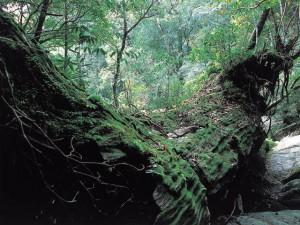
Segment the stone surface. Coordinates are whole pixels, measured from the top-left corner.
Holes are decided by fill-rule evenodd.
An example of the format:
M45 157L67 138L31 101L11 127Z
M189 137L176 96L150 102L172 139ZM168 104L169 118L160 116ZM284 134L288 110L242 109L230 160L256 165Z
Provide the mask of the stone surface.
M174 134L180 137L185 135L189 133L193 133L198 129L200 128L197 126L187 126L189 127L185 127L178 129L174 130Z
M300 224L300 211L298 210L283 210L285 211L273 212L263 212L251 213L239 217L234 221L227 223L229 225L296 225Z
M267 171L266 174L266 178L270 185L270 193L272 197L287 206L293 207L300 206L300 182L299 178L300 162L300 136L294 136L292 137L287 137L283 138L280 142L278 142L276 147L274 147L272 151L268 153L266 164Z
M173 138L177 138L178 136L176 134L172 133L169 133L167 134L168 138L172 139Z
M280 181L284 180L287 176L295 170L295 169L300 168L300 134L299 136L289 137L284 138L279 142L277 142L277 146L270 152L268 154L266 162L267 172L267 176L270 181Z

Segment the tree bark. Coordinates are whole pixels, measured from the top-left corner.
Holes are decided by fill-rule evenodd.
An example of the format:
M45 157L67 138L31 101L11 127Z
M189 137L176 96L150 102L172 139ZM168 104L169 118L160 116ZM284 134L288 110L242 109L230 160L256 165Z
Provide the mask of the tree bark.
M123 55L126 45L127 35L128 37L127 28L127 22L124 18L124 31L122 39L122 42L120 50L117 50L116 66L116 70L114 75L113 84L113 93L114 103L117 108L119 107L118 92L117 88L120 77L121 69L121 61L123 57Z
M69 5L68 0L64 0L64 64L63 69L64 67L64 73L67 74L67 69L69 61L68 57L69 45L69 23Z
M42 34L43 27L46 17L47 11L48 13L48 8L50 4L50 0L44 0L42 6L40 14L38 20L37 26L35 31L34 38L37 43L39 42Z
M265 23L267 20L270 10L271 9L267 9L263 11L258 21L256 26L251 35L249 43L248 50L250 50L254 49L258 42L258 40L265 24Z

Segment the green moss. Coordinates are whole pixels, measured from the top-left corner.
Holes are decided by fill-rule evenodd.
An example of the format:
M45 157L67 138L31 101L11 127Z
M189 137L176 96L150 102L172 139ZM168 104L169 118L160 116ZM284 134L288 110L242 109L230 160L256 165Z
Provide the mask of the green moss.
M209 193L214 193L218 191L221 186L220 183L225 177L238 168L239 160L239 155L249 155L255 141L259 136L252 135L259 132L246 111L239 106L226 101L221 90L215 89L211 83L211 90L207 92L207 88L203 94L200 93L196 96L182 105L177 107L174 111L178 116L180 112L186 112L186 117L174 119L178 127L185 123L187 126L196 124L201 127L195 132L177 140L172 140L177 151L192 167L198 174L202 182L208 185L209 189ZM233 86L232 82L229 82L224 85Z
M270 150L277 146L277 143L275 142L270 138L266 138L266 140L265 141L267 150Z
M159 224L175 224L173 225L181 224L181 220L188 217L186 215L193 216L193 218L201 218L202 216L202 221L206 221L208 218L204 216L205 212L205 209L200 206L206 204L205 189L199 180L198 176L192 169L188 163L180 157L172 157L173 153L175 156L176 154L170 150L167 151L171 154L161 151L155 158L152 158L154 164L162 162L168 162L163 164L163 166L157 166L153 171L154 174L159 175L162 180L163 185L174 194L171 196L163 194L162 199L168 198L168 201L164 200L157 200L158 204L164 209L158 217ZM191 185L187 185L188 182Z
M223 87L226 89L230 89L234 87L233 82L231 81L226 81L223 83Z

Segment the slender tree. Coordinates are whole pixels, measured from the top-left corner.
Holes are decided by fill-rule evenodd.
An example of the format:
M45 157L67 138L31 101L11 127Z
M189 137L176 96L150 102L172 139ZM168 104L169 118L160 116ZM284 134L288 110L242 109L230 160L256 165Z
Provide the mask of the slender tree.
M40 9L40 14L38 18L37 25L34 35L34 38L36 42L39 42L40 40L43 29L43 27L46 17L50 3L50 0L43 0L41 10Z
M127 43L128 36L143 20L154 16L154 14L151 14L151 10L155 5L158 1L159 0L151 0L150 4L144 9L143 8L141 14L131 26L128 25L129 21L128 16L128 9L126 0L122 0L121 5L120 3L121 17L123 26L122 31L123 29L121 40L121 46L116 50L117 54L116 55L116 65L113 79L113 83L112 87L113 91L113 95L114 103L116 107L119 107L119 103L117 90L117 86L120 78L121 72L121 62Z

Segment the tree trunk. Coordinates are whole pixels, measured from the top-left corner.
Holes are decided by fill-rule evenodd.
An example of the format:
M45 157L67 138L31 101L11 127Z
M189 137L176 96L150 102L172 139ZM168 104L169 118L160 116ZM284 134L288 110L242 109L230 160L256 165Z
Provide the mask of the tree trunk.
M114 103L117 108L119 107L118 92L117 88L121 73L121 61L123 57L123 55L126 45L126 41L128 36L127 29L127 23L125 19L124 20L124 32L123 34L121 47L118 51L117 49L116 69L115 74L114 73L113 86L113 93Z
M43 27L45 20L49 5L50 5L50 0L44 0L42 6L41 11L39 16L37 25L34 36L35 41L38 43L40 39L43 29Z
M1 218L4 224L19 224L20 222L30 224L68 224L72 222L83 224L113 224L200 225L209 223L210 212L225 211L231 207L232 202L225 204L222 200L234 197L239 187L238 184L251 162L250 155L257 152L265 137L260 118L265 113L266 105L259 89L269 80L277 81L282 68L282 60L273 54L255 55L237 65L222 75L214 75L207 86L189 100L189 104L183 102L181 111L172 112L185 114L179 123L200 127L196 132L173 144L162 137L150 136L151 130L135 118L122 116L111 109L98 97L89 97L54 66L42 49L33 44L5 12L0 11L0 167Z
M258 44L258 40L265 24L265 23L267 20L270 11L270 7L269 9L265 9L262 13L256 26L252 33L251 37L250 38L249 47L248 45L248 50L254 49L257 44Z
M119 108L118 92L117 88L120 77L120 73L121 61L123 53L118 51L117 55L116 66L116 70L114 75L113 84L113 96L115 107Z
M63 69L64 67L64 73L67 74L67 69L69 61L68 57L69 43L69 33L68 35L69 29L69 17L68 13L69 9L68 0L64 0L64 64Z

